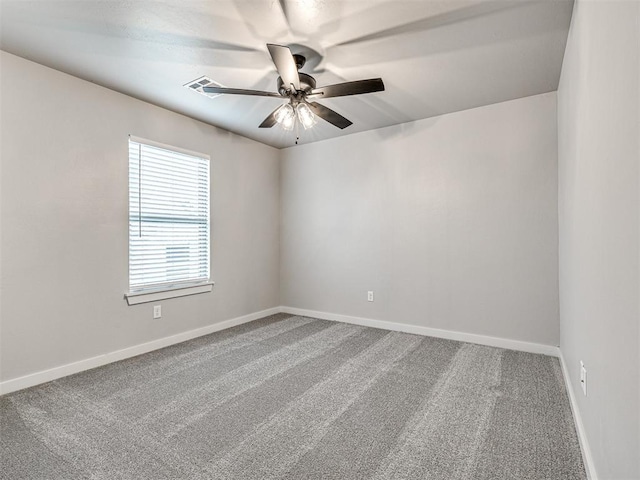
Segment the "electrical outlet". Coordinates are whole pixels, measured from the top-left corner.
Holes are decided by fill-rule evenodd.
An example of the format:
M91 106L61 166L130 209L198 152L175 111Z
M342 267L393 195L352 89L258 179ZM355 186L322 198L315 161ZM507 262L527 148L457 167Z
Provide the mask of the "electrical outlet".
M373 302L374 300L374 292L372 291L368 291L367 295L367 299L369 302Z
M154 319L158 319L161 318L162 314L161 309L161 305L157 305L153 307L153 317Z
M583 393L586 397L587 393L587 372L583 362L584 361L580 361L580 382Z

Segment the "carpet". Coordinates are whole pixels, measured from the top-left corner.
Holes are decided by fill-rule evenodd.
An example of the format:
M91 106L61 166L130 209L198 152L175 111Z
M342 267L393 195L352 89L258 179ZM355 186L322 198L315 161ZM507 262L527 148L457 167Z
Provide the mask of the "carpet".
M554 480L586 478L558 358L289 315L279 314L163 349L0 397L0 478L5 479L377 479L485 479Z

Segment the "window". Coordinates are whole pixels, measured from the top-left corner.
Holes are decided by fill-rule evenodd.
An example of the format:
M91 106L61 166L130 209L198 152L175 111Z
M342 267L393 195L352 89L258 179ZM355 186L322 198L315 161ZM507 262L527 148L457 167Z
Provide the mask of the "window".
M129 304L210 291L210 218L209 214L210 196L210 162L208 156L131 137L129 141L129 292L126 296ZM163 295L157 293L169 291L175 292Z

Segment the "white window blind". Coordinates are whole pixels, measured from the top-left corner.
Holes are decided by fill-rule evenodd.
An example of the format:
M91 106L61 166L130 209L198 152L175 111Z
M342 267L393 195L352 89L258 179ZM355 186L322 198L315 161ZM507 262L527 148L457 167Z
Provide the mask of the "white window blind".
M150 144L130 136L129 145L129 289L131 293L176 288L207 282L209 278L210 253L209 180L210 158L168 147Z

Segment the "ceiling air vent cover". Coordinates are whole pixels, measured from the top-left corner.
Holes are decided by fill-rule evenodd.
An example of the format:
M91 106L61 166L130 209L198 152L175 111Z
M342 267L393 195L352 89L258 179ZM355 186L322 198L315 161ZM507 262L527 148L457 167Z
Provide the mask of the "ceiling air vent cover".
M188 83L183 86L188 88L206 96L210 98L215 98L221 94L215 94L207 93L203 91L203 87L207 86L218 87L224 87L223 85L213 81L213 80L206 76L203 76Z

